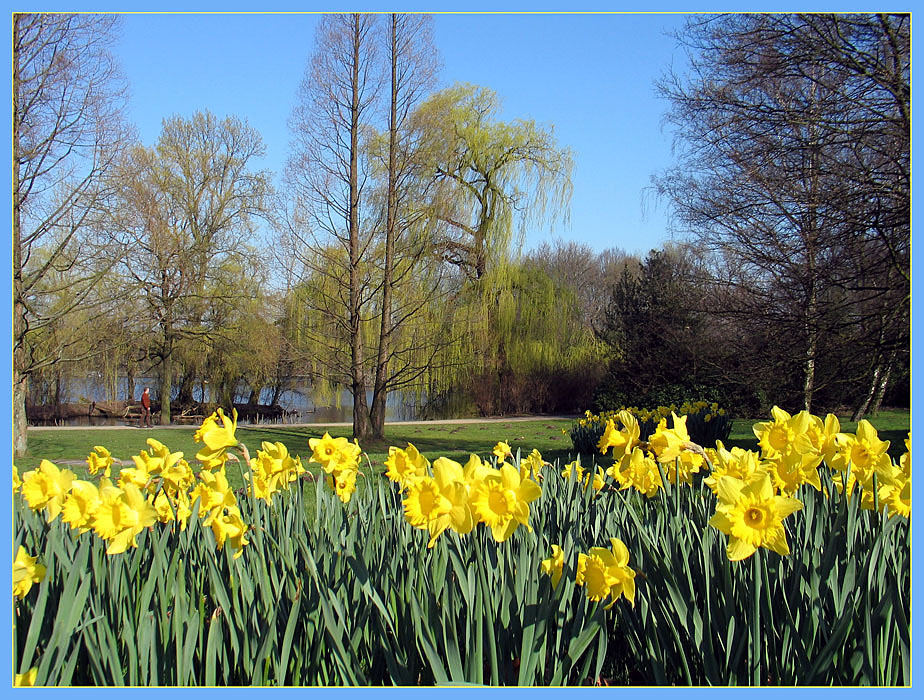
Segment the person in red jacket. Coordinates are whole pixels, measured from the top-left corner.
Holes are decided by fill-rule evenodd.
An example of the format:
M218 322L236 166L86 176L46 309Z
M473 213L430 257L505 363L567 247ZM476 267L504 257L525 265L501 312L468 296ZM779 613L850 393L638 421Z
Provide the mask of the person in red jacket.
M142 394L141 401L142 411L140 427L145 427L152 428L151 419L151 403L149 387L145 387Z

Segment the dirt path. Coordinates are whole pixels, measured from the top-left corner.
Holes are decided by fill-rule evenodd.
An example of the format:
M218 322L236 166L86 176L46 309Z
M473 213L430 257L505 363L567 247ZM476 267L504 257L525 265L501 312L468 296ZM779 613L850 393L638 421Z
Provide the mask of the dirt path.
M578 416L570 415L564 415L550 416L540 415L538 416L525 416L451 419L386 422L387 426L456 424L518 422L541 420L573 420ZM254 424L239 423L237 428L259 429L268 428L306 428L347 427L351 426L353 422L337 422L335 423L276 423ZM113 425L111 426L30 426L28 431L67 430L142 430L138 426L130 425ZM198 429L197 425L187 424L181 425L154 426L154 429Z

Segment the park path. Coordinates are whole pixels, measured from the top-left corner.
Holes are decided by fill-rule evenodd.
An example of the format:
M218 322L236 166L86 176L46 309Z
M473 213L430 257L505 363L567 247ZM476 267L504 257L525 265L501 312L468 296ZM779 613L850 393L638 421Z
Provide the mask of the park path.
M537 416L526 416L471 418L428 420L387 422L385 426L424 425L488 423L520 422L539 420L573 420L579 416L572 415L539 415ZM303 428L348 427L352 426L352 422L333 422L331 423L269 423L257 424L239 423L238 428L261 429L266 428ZM28 431L63 430L136 430L143 429L133 425L112 425L110 426L29 426ZM153 429L195 429L199 427L194 424L165 425L156 425Z

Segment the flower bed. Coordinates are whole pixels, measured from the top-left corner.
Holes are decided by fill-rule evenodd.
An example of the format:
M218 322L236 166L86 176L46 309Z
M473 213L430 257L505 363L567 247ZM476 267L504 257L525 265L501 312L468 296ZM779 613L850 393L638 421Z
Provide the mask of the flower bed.
M306 481L304 465L279 444L264 443L254 457L235 437L235 420L218 412L199 430L198 474L183 458L155 440L116 479L107 450L97 447L87 464L101 482L82 481L48 462L14 480L14 683L42 685L424 685L463 682L485 684L906 684L910 682L910 452L893 464L872 426L862 420L855 434L841 433L833 415L825 419L773 409L773 420L755 426L761 452L702 448L691 441L680 416L642 440L639 422L627 411L605 424L601 446L615 458L612 466L548 464L537 451L516 455L501 441L491 455L472 455L465 465L441 457L431 462L411 445L391 448L385 476L358 478L362 451L355 442L327 437L311 440L311 458L326 478ZM237 495L226 486L228 468L241 468L248 488Z

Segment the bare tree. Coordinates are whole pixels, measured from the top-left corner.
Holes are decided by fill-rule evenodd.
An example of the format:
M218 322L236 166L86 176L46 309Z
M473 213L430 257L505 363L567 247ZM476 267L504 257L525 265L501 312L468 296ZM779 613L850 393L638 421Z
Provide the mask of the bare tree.
M314 54L299 91L299 102L291 119L294 141L286 175L296 207L289 221L289 233L310 275L323 282L315 287L322 291L317 299L329 319L343 318L335 324L348 342L350 357L345 378L341 373L343 366L334 355L319 358L336 384L345 379L353 396L353 434L359 439L367 438L371 431L367 399L366 344L363 310L372 293L371 282L361 266L373 239L363 217L368 211L369 163L361 142L362 130L372 120L381 80L377 56L376 15L354 13L323 16L318 24ZM346 316L339 314L340 305L346 306Z
M99 279L108 272L111 248L100 237L100 216L109 193L106 179L127 139L122 119L124 87L109 50L118 18L113 15L73 14L17 14L13 16L13 352L14 450L18 456L26 450L25 400L29 376L41 367L75 358L71 351L75 345L72 334L59 335L56 342L39 350L29 342L34 333L50 327L80 305L88 309ZM70 329L85 334L92 324ZM66 303L48 303L49 298L66 299Z
M692 18L679 39L690 52L690 71L667 76L658 87L672 104L666 120L674 127L679 149L678 166L656 179L657 189L672 202L679 225L699 238L718 266L716 282L748 293L727 295L729 313L773 326L777 356L801 367L801 403L810 411L814 394L838 381L844 364L831 362L832 352L848 353L860 346L878 343L876 327L907 288L901 280L907 270L909 192L903 183L907 159L907 45L901 38L908 25L901 16L731 15ZM902 325L889 323L887 350L901 345ZM843 339L847 328L855 329L854 342L835 349L830 339ZM856 314L860 308L867 314L859 324Z
M415 150L415 134L409 127L412 110L435 82L438 65L432 37L432 17L425 15L391 14L388 19L385 39L389 68L388 140L386 178L386 217L384 235L384 254L382 275L381 314L370 417L373 437L384 438L385 411L389 389L405 378L402 373L388 374L394 348L393 337L403 323L419 311L408 294L396 301L393 297L395 289L401 282L402 270L396 270L395 247L404 244L402 267L404 275L411 274L415 267L414 262L430 254L429 239L418 237L416 242L407 240L411 227L421 224L422 209L412 196L420 194L416 185L421 179L421 162ZM417 365L408 362L404 368L409 370ZM431 302L436 293L428 295ZM408 251L408 242L414 250Z

